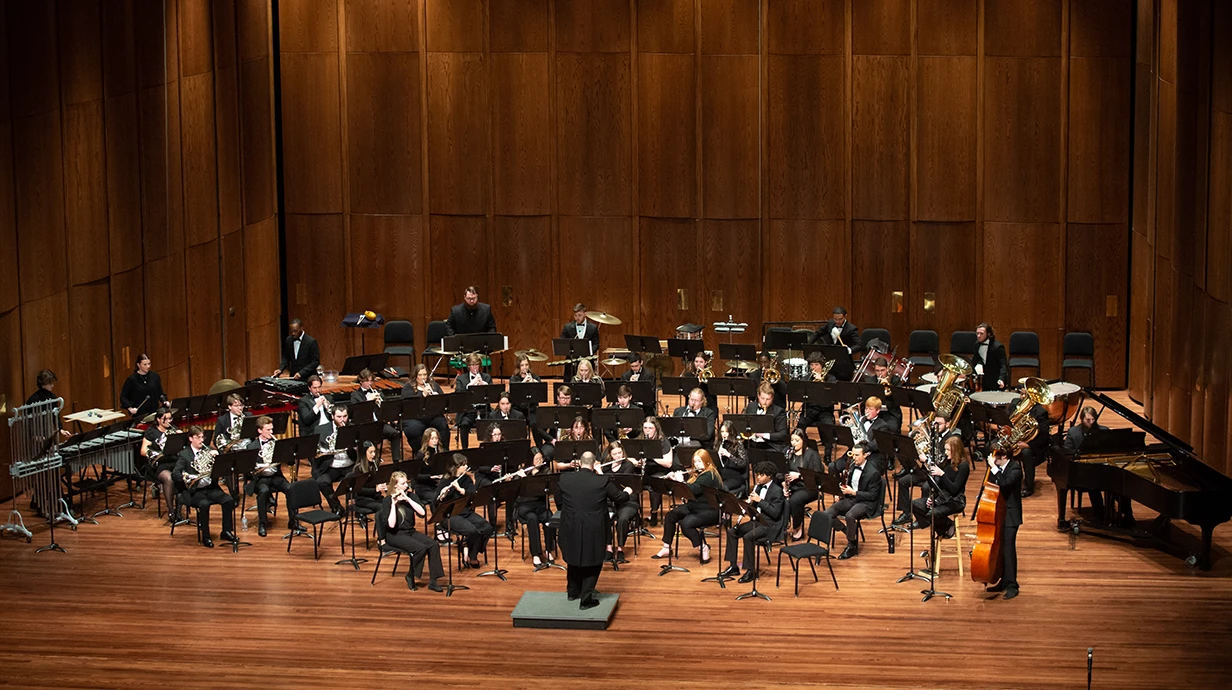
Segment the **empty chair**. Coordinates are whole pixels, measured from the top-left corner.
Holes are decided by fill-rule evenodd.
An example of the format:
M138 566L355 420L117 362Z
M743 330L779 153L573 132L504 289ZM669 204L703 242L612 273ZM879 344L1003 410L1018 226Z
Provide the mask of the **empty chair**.
M320 508L322 497L316 479L307 479L293 482L287 490L287 508L290 520L297 525L301 523L311 525L313 529L314 560L319 560L319 544L322 537L323 527L327 522L340 522L339 514ZM287 552L289 553L297 530L292 529L287 542Z
M435 356L439 360L444 357L440 345L441 340L447 336L446 322L441 320L437 320L429 322L426 337L426 344L422 356L422 362L426 365L429 357Z
M956 355L970 357L976 353L977 343L977 337L975 331L956 331L952 333L950 343L950 353Z
M867 350L869 343L874 339L879 340L885 344L888 349L892 347L890 332L886 329L880 328L867 328L860 334L860 342L863 349Z
M939 352L939 336L934 330L915 330L909 334L909 362L915 367L927 367L931 369L937 367L937 356Z
M814 564L824 558L836 588L839 588L832 566L829 545L832 534L832 516L823 512L815 512L810 519L807 542L785 546L779 551L775 582L777 588L779 584L783 555L787 554L791 566L795 574L795 597L799 595L799 561L807 561L811 568L815 582L819 581Z
M414 363L415 355L413 324L409 321L403 320L386 321L384 328L384 352L392 357L407 357L407 363L408 369Z
M1040 350L1038 335L1034 332L1028 331L1026 332L1015 332L1010 335L1009 343L1008 364L1011 370L1015 368L1034 368L1036 377L1040 376L1040 362L1039 358Z
M1089 373L1089 386L1094 387L1096 382L1094 367L1094 340L1092 334L1085 332L1073 332L1065 334L1063 342L1063 356L1061 376L1064 380L1066 369L1087 369Z

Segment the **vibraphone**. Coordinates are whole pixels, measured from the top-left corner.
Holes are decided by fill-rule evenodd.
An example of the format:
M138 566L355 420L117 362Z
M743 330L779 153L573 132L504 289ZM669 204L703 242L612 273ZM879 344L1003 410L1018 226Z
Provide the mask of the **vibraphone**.
M14 479L14 489L19 492L28 492L34 504L49 518L51 544L37 549L36 553L48 550L66 551L55 542L54 530L55 522L62 519L68 520L75 528L76 523L66 502L61 497L56 475L64 463L58 449L60 429L60 413L64 400L57 398L39 403L17 407L9 420L11 453L10 473ZM29 544L33 534L26 528L19 512L14 508L9 515L8 522L0 528L0 532L17 534L24 537Z
M72 438L61 446L60 451L71 472L77 473L95 465L102 465L118 474L131 475L136 473L135 462L137 448L143 437L142 431L128 427L126 422L118 425L107 426Z

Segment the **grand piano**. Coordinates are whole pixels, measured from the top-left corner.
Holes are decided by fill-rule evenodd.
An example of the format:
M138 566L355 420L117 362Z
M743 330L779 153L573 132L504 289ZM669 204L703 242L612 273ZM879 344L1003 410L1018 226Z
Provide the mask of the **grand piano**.
M1204 464L1193 453L1192 447L1110 397L1087 389L1084 394L1131 423L1133 430L1112 430L1089 436L1077 455L1069 455L1055 448L1048 471L1057 488L1059 524L1065 520L1068 491L1097 491L1118 495L1144 505L1160 514L1146 529L1114 526L1100 523L1081 523L1081 529L1102 536L1155 546L1185 559L1188 565L1209 570L1213 528L1232 518L1232 479ZM1201 546L1197 554L1171 538L1171 520L1183 520L1201 528ZM1159 442L1146 445L1145 434L1149 434Z

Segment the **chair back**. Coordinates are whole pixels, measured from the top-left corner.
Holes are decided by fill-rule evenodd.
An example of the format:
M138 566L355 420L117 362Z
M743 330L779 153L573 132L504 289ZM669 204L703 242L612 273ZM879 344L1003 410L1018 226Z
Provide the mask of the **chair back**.
M950 353L957 355L975 355L978 341L975 331L956 331L952 333L950 343Z
M1009 356L1038 356L1040 352L1039 339L1037 333L1030 331L1025 332L1015 332L1011 334L1009 341Z
M293 514L304 508L312 507L321 505L321 495L319 486L314 479L306 479L291 483L287 491L287 510Z
M910 354L919 354L935 355L939 353L939 336L935 331L929 330L913 330L909 336L909 350Z
M1065 334L1063 342L1063 357L1068 357L1074 355L1090 357L1094 358L1094 340L1092 334L1085 332L1073 332Z
M414 342L414 330L413 325L410 321L404 320L395 320L391 321L387 321L384 327L384 342L385 346L396 345L413 346Z
M871 341L875 339L880 340L885 343L887 347L892 349L892 345L890 333L888 329L878 328L868 328L861 333L860 340L862 346L866 348Z
M428 347L439 346L441 340L447 336L447 331L446 322L442 320L430 321L427 328L426 340Z
M811 517L807 535L809 540L815 540L821 544L829 544L832 530L832 516L823 511L814 511Z

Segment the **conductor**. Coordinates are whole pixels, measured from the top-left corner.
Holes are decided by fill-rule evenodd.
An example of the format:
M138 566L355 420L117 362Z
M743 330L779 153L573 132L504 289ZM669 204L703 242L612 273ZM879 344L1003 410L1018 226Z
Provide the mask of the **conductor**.
M587 450L580 458L578 471L561 475L558 484L556 498L561 514L559 540L563 557L567 564L567 594L570 601L581 599L580 608L584 610L597 606L599 602L595 595L595 587L604 562L609 500L618 505L628 500L633 489L627 487L622 491L609 482L609 478L594 472L596 456Z

